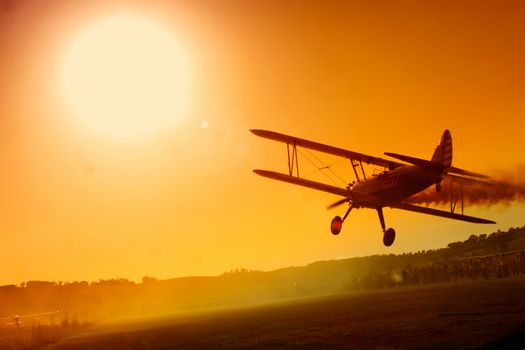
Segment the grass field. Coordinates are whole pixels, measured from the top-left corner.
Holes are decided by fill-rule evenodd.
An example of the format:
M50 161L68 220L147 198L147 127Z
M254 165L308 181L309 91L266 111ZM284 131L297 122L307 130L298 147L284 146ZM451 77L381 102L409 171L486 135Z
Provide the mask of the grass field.
M209 312L196 312L192 314L167 316L98 326L80 335L65 339L44 349L48 350L81 349L134 349L253 348L262 349L285 348L320 348L324 349L347 348L370 349L409 348L492 348L496 349L525 348L525 277L504 280L494 279L483 281L463 282L426 286L400 288L373 292L355 293L304 299L283 303Z

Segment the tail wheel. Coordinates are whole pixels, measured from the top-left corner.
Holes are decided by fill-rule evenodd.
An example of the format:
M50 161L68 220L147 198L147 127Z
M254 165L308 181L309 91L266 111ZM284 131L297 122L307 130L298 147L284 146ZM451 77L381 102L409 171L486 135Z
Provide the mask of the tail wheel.
M394 243L395 237L395 231L393 228L389 228L384 232L383 241L384 245L388 247L392 245Z
M331 224L331 233L334 235L338 235L342 229L343 221L340 216L336 216L332 219Z

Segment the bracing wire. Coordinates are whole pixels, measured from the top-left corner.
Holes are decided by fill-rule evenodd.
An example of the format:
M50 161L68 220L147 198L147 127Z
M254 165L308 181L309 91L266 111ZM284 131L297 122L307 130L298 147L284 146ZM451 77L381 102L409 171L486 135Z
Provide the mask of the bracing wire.
M325 165L314 153L307 149L306 149L319 163L323 165L323 167L318 170L327 169L336 177L345 185L349 184L334 171L330 168L334 165L341 162L345 161L347 160L341 160L333 163L329 165Z
M306 175L307 176L311 175L317 172L320 172L325 176L332 182L337 185L338 185L337 181L336 181L328 174L329 173L322 171L326 169L330 172L345 185L347 185L347 182L343 179L335 172L331 169L332 166L338 163L343 161L343 160L327 165L316 156L310 150L306 149L307 152L322 166L320 166L313 161L303 152L299 149L298 152L316 168L318 169Z

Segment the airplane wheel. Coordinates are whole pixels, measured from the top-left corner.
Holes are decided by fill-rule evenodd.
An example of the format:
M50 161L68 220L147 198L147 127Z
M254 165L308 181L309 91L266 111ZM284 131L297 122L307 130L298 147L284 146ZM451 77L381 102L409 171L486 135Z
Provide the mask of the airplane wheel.
M437 183L436 186L436 192L440 193L439 192L441 191L442 187L441 183Z
M392 245L395 239L395 230L392 228L390 228L386 230L383 237L383 242L386 247L387 245L387 247Z
M340 232L341 231L343 222L340 216L336 216L332 219L331 224L331 233L334 235L338 235Z

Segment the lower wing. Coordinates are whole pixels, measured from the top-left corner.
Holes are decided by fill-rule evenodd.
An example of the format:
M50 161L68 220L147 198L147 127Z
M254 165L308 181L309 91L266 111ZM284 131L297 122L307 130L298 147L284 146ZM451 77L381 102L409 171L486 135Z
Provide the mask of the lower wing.
M357 203L366 203L371 204L377 201L376 197L344 188L329 185L322 183L309 180L272 171L264 170L252 170L259 175L276 180L298 185L346 197Z
M446 218L475 223L494 224L495 222L490 220L469 216L431 208L423 207L401 202L397 202L386 205L392 208L400 209L415 212L431 215L444 217Z
M363 193L322 183L309 180L272 171L264 170L254 170L255 173L262 176L276 180L298 185L330 193L349 198L354 202L361 206L374 208L378 206L383 206L380 204L380 198ZM385 206L393 208L437 216L474 223L496 223L493 221L441 210L418 206L402 202L396 202L385 205Z

